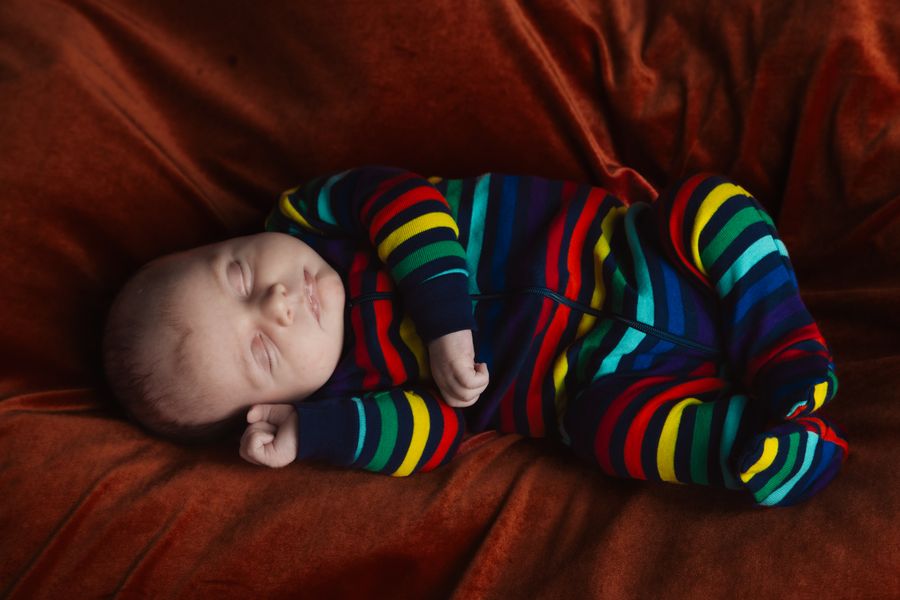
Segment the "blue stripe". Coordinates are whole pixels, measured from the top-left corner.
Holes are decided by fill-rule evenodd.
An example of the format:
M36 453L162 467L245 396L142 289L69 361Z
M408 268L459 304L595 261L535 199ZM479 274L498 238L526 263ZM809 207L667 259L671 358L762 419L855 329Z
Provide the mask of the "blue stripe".
M741 321L746 312L752 308L760 299L765 297L786 283L781 267L777 268L765 276L750 287L742 294L735 308L735 315L732 321L737 322Z
M491 276L491 281L496 283L498 289L505 289L506 279L506 274L509 270L508 259L513 226L515 205L518 188L519 178L514 176L506 176L503 181L503 186L499 210L498 223L493 249Z
M666 296L668 304L668 329L671 333L678 334L682 334L685 332L684 309L682 302L681 286L676 274L673 269L661 261L660 264L664 279L666 290Z

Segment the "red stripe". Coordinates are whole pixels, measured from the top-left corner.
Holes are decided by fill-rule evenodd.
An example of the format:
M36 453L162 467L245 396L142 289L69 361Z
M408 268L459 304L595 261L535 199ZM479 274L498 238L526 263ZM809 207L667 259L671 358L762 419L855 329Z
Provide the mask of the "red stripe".
M355 306L351 313L351 321L356 341L354 351L356 362L364 371L363 386L364 389L372 389L377 385L380 379L379 373L372 362L370 354L366 349L365 338L365 330L360 308Z
M545 425L543 417L543 383L551 373L552 368L551 364L560 339L567 323L571 309L559 304L549 327L545 333L533 369L526 398L530 437L543 437L545 433Z
M752 358L746 372L746 377L747 381L752 380L758 372L778 355L784 351L790 346L802 341L813 340L817 341L824 346L824 341L815 322L810 324L795 330L788 336L779 340L777 344L769 348L767 351Z
M700 183L707 178L707 174L698 174L685 181L678 191L672 205L669 223L669 235L676 253L682 264L698 278L709 286L714 287L707 277L700 271L695 266L689 249L683 247L685 237L682 232L684 224L684 213L691 197Z
M594 189L589 194L573 230L567 256L567 262L569 277L566 288L566 296L576 300L581 287L581 265L585 240L588 228L595 219L601 204L607 193L602 190Z
M348 283L350 298L354 298L358 296L362 293L362 272L366 270L368 263L368 256L364 253L360 252L354 254L348 278Z
M356 362L364 371L363 387L368 389L377 385L380 379L378 372L375 368L365 344L365 330L360 306L356 306L351 311L351 326L354 333L354 354ZM367 253L356 253L353 259L348 280L350 298L358 297L362 292L362 272L367 269L369 261Z
M845 457L849 452L849 445L845 440L838 436L836 432L821 419L816 417L803 417L795 420L795 422L803 425L808 430L817 429L821 438L837 445L843 449Z
M431 457L419 470L426 471L436 468L443 460L447 454L460 429L459 424L459 417L457 413L442 401L438 401L438 406L440 410L443 424L443 430L441 438ZM432 431L435 424L431 423Z
M540 437L544 436L542 385L554 349L565 326L566 316L571 312L567 309L556 313L550 326L544 335L528 386L526 397L526 414L530 437ZM545 272L546 287L552 290L558 290L560 282L558 265L565 223L565 218L577 185L572 182L564 182L561 194L561 207L548 232ZM552 305L546 298L543 303L539 324L535 331L534 340L543 328L550 315Z
M420 186L408 191L397 198L390 201L373 216L369 229L369 236L373 243L386 223L397 215L415 205L429 200L441 202L449 211L449 205L439 191L430 186Z
M647 479L641 461L641 449L648 425L654 413L664 404L674 399L682 399L713 390L722 389L726 384L721 378L705 378L697 380L685 382L667 389L647 402L638 412L628 429L624 451L625 465L630 477L640 479Z
M640 379L620 393L612 402L602 417L599 426L595 435L594 448L596 459L602 471L611 475L617 474L613 467L611 458L612 438L614 428L623 412L636 396L648 388L661 383L670 381L674 378L667 376L659 376L655 377L648 377Z
M375 301L373 305L376 317L376 326L378 346L384 359L391 380L394 385L398 385L406 381L408 377L399 354L388 335L389 329L393 319L392 303L381 301Z
M360 209L360 218L363 223L368 221L369 212L386 192L397 185L418 176L412 173L402 173L393 178L384 181L379 184L369 198L365 199Z

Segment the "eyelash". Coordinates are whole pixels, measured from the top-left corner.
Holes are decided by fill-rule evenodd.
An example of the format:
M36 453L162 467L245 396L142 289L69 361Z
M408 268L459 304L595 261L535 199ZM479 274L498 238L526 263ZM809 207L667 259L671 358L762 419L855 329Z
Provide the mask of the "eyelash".
M252 279L246 272L244 264L238 261L241 277L241 281L244 288L244 293L247 297L252 293Z

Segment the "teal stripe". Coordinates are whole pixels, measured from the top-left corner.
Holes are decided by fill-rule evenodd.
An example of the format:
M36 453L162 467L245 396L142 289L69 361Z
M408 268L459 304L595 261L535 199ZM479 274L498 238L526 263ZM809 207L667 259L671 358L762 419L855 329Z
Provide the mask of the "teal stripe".
M469 228L469 242L467 248L467 264L470 275L469 282L469 294L479 294L480 290L477 283L478 265L482 250L490 181L490 174L485 174L477 179L473 200L472 213Z
M733 448L743 413L748 397L744 395L735 395L730 398L725 421L723 428L719 454L719 463L725 486L730 489L742 489L741 485L734 476L728 460Z
M786 247L782 240L775 238L775 242L779 252L784 258L790 258Z
M332 225L336 225L337 223L331 209L330 196L331 188L350 171L348 170L333 176L323 185L319 192L317 201L318 215L321 220Z
M800 433L791 433L788 438L789 446L788 451L788 455L782 467L766 484L763 488L753 493L754 496L760 504L764 503L766 498L787 478L796 463L796 458L799 445ZM784 438L779 438L778 454L783 453ZM761 476L759 473L753 477Z
M442 276L452 274L461 274L468 277L468 271L465 269L455 268L457 269L449 269L436 274L429 277L424 280L423 279L423 283Z
M762 501L761 504L769 506L777 504L790 492L800 479L811 467L816 446L819 440L819 436L813 432L809 432L809 437L807 438L804 461L800 469L792 478Z
M636 320L650 325L654 325L654 317L655 307L653 297L653 288L647 263L636 227L635 221L644 210L649 209L649 205L644 203L636 203L629 208L625 217L625 225L627 241L632 253L638 294L636 312Z
M716 287L721 297L726 296L738 281L756 265L762 259L777 250L771 237L767 236L756 241L743 252L734 262L722 276L716 284Z
M397 409L389 392L376 396L376 405L380 413L381 421L381 429L379 441L375 454L365 469L373 471L381 471L390 459L397 441L398 427Z
M356 397L352 398L356 406L359 421L357 446L355 452L354 457L352 462L355 463L359 458L363 447L366 434L366 424L364 408L360 398Z
M605 375L613 373L616 371L621 360L624 356L632 353L646 336L645 334L635 329L629 328L616 345L614 349L603 359L597 371L592 378L592 382Z

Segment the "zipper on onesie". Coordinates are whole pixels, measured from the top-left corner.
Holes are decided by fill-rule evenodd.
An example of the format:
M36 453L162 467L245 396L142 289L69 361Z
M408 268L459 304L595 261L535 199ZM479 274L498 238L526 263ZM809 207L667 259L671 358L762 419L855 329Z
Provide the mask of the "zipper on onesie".
M559 304L563 304L578 311L600 318L609 318L641 332L675 344L716 356L721 354L715 348L688 339L655 327L612 312L594 308L568 298L563 295L543 287L535 286L530 286L508 292L473 294L469 296L476 301L486 301L498 300L514 294L535 294L549 298ZM371 301L392 299L397 295L393 292L373 292L364 294L348 301L348 308Z

